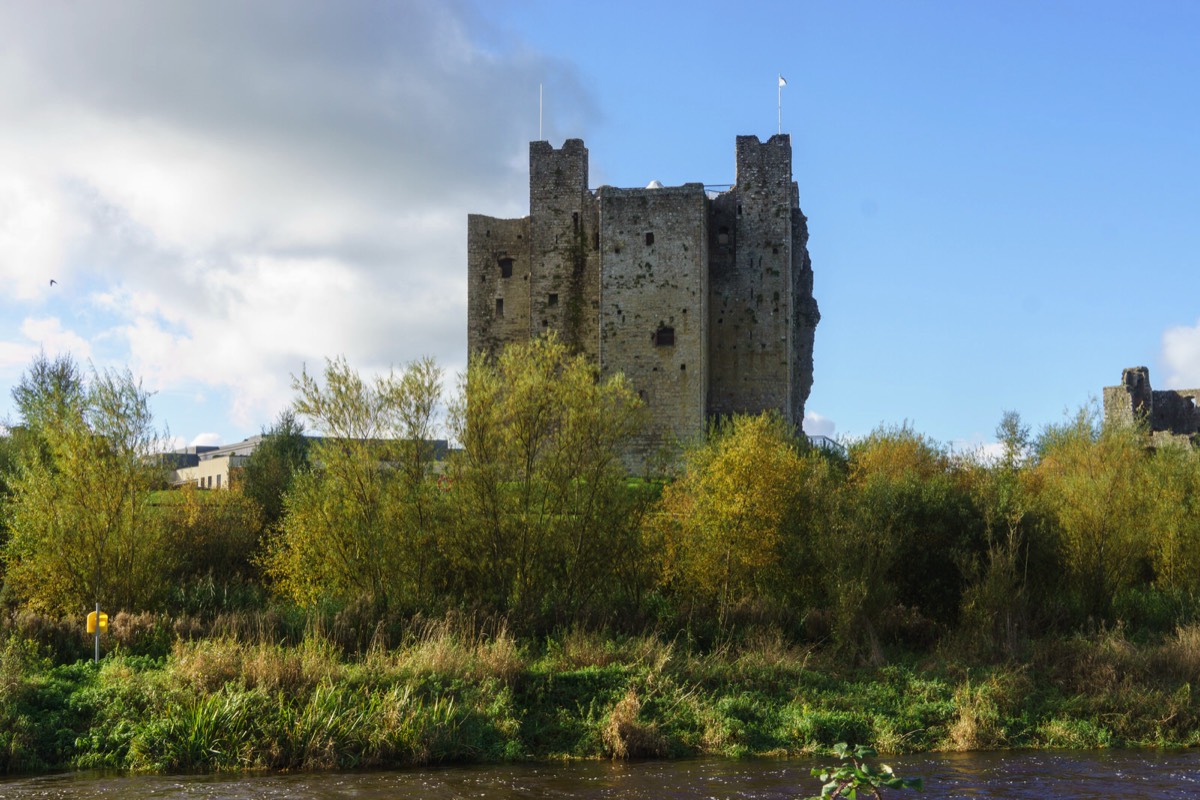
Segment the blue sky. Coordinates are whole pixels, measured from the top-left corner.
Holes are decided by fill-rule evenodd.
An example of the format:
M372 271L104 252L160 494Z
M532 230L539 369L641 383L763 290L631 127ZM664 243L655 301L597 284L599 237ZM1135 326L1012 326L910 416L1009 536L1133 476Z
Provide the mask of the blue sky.
M777 130L777 75L784 75L782 129L790 134L823 319L817 332L810 430L849 437L905 421L939 441L965 447L988 442L1003 411L1016 410L1036 429L1089 402L1127 366L1146 364L1156 388L1200 386L1200 91L1200 5L1181 2L788 2L755 4L619 2L137 2L37 4L0 0L0 113L7 122L0 132L0 417L11 414L10 388L40 347L104 366L129 366L154 392L157 415L180 443L233 442L266 427L290 400L289 376L339 354L367 373L433 354L452 376L465 362L465 214L520 216L527 212L527 144L538 132L538 85L544 85L544 136L557 146L567 137L583 137L591 152L591 186L733 182L734 136Z

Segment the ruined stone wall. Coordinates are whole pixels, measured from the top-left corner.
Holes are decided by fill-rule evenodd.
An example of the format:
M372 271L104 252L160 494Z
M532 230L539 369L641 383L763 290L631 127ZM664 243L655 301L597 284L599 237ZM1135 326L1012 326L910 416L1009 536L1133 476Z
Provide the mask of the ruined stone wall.
M800 210L798 202L798 191L793 183L793 190L797 194L792 212L792 295L790 329L792 337L791 348L790 419L802 431L805 408L813 383L815 331L820 319L820 313L814 295L814 276L807 246L808 240L807 219Z
M594 359L598 357L599 245L597 201L588 188L589 165L587 149L580 139L569 139L557 151L548 142L531 142L530 147L530 216L531 220L530 335L535 336L554 331L573 349Z
M472 354L481 352L496 353L503 344L527 340L529 333L530 305L530 219L501 219L480 215L469 215L468 220L468 352Z
M738 136L736 157L737 171L735 188L714 200L712 226L717 229L710 287L710 414L756 413L773 407L798 426L803 420L803 403L811 386L811 330L819 316L811 294L811 269L806 248L807 228L795 229L793 222L802 220L791 175L790 136L776 135L764 143L754 136ZM802 330L796 320L801 313L809 324Z
M1168 431L1177 436L1193 437L1200 432L1200 389L1183 390L1153 391L1153 408L1151 416L1151 429Z
M661 448L700 439L706 425L708 257L707 202L703 186L697 183L671 188L635 189L602 188L598 191L600 211L600 249L603 266L600 278L600 374L625 373L646 405L647 431L625 460L635 467L655 457Z
M1144 421L1148 425L1152 443L1159 444L1170 441L1196 442L1200 434L1200 389L1172 390L1152 390L1148 368L1141 366L1123 369L1121 385L1103 388L1103 401L1105 420L1111 423L1128 424Z

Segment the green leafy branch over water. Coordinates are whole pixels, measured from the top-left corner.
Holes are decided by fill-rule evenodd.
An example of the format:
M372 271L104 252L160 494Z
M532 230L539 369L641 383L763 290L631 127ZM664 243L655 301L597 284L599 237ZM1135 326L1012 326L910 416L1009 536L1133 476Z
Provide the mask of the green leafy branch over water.
M809 800L835 800L840 797L855 800L859 791L869 792L878 800L882 800L882 789L922 789L922 778L899 778L888 764L875 766L867 762L867 759L877 757L875 749L859 745L852 749L845 743L838 743L834 748L834 752L841 760L841 765L813 768L812 775L824 783L821 794Z

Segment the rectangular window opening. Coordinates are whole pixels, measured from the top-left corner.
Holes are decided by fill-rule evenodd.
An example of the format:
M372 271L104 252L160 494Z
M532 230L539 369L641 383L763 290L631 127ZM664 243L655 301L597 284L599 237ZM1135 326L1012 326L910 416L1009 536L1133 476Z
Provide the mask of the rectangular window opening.
M495 301L495 315L498 317L504 317L504 302L502 298L497 298Z

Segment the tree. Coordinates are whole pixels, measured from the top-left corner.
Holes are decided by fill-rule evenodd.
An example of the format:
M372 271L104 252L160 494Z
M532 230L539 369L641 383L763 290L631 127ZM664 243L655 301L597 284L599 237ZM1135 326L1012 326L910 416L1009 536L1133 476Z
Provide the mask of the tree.
M995 433L1001 446L1000 456L991 460L978 458L964 464L970 484L971 494L983 522L986 550L977 560L966 565L972 581L963 594L963 629L975 637L978 645L1008 657L1014 657L1025 639L1028 623L1029 595L1028 586L1033 496L1024 469L1030 455L1030 430L1016 412L1005 411Z
M1167 444L1158 448L1148 460L1144 496L1147 508L1146 528L1153 531L1149 546L1155 586L1163 590L1193 593L1200 589L1200 449L1185 445Z
M17 450L16 441L10 430L0 430L0 553L2 553L8 537L9 500L11 496L10 486L17 469ZM4 560L0 556L0 588L4 582Z
M1037 444L1038 460L1035 469L1043 511L1054 521L1070 588L1080 598L1084 613L1102 616L1109 614L1113 593L1131 583L1148 555L1145 533L1147 481L1145 435L1138 427L1112 424L1100 425L1095 408L1083 408L1070 422L1045 429Z
M839 495L838 524L830 527L822 546L829 568L826 573L829 597L835 609L835 634L843 645L864 646L872 662L883 659L876 627L884 610L897 605L919 610L927 619L946 626L956 621L963 585L960 563L979 551L981 531L962 468L941 446L905 427L877 430L851 446L849 476Z
M36 430L80 412L87 400L87 389L84 375L70 354L60 354L52 360L41 350L12 392L23 427Z
M287 409L280 413L273 427L264 432L261 440L242 468L239 476L241 488L246 497L255 502L261 510L264 524L267 528L275 528L283 513L285 496L290 489L295 476L309 468L309 440L305 435L293 409Z
M806 536L791 536L804 516L811 518L830 479L827 461L817 452L802 453L792 430L777 414L768 413L755 416L736 416L710 431L707 441L689 450L682 476L666 487L650 527L662 537L665 548L667 580L676 593L716 608L722 624L734 607L771 596L785 583L803 582L803 575L780 576L780 569L787 555L808 551L811 544Z
M153 457L161 448L161 440L153 425L148 394L129 372L93 372L87 382L77 388L73 380L43 380L47 374L60 377L75 375L75 370L62 368L46 373L42 357L20 383L22 388L37 387L18 397L24 419L35 427L40 446L22 448L10 509L11 535L4 549L9 588L29 605L50 611L79 610L99 601L114 609L148 609L160 602L172 567L173 555L158 514L151 506L151 491L163 484L164 475Z
M367 382L341 358L327 362L323 385L306 371L293 381L295 413L310 421L323 438L312 445L310 456L314 468L296 475L284 502L284 513L267 558L268 569L282 592L305 604L324 599L347 601L366 599L381 607L411 606L429 595L433 584L434 539L439 526L432 436L436 409L440 396L440 371L430 359L421 360Z
M550 337L506 347L496 359L475 357L450 408L450 429L463 449L451 459L448 473L456 518L447 547L453 570L451 589L474 606L527 621L548 617L561 620L594 608L617 587L616 576L637 560L639 496L629 491L620 453L641 426L640 402L628 382L620 374L600 381L594 367L584 357L571 355L559 339Z
M172 578L173 611L192 613L212 613L229 610L245 604L246 598L257 599L259 592L247 589L253 580L262 522L261 512L257 504L245 495L236 484L226 491L203 491L189 483L178 489L158 496L157 506L179 556Z

